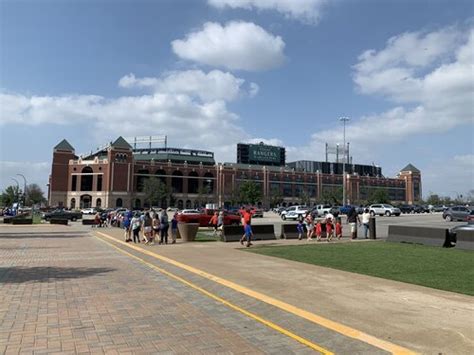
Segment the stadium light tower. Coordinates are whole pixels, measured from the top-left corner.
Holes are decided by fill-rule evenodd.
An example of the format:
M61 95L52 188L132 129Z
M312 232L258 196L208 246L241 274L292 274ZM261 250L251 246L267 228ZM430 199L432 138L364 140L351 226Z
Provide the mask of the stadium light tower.
M343 205L346 205L346 175L345 171L346 153L346 144L345 137L346 127L346 123L351 119L348 117L340 117L339 119L343 124Z

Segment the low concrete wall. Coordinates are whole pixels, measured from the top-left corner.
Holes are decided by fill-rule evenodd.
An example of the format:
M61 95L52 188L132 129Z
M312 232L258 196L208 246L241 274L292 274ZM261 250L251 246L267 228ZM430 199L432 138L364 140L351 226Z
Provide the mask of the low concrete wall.
M456 247L457 249L461 249L474 250L474 231L472 230L459 230L456 234L456 240L457 238Z
M230 225L226 225L223 229L221 237L221 241L226 242L238 242L243 235L244 234L244 230L243 226ZM253 240L276 240L274 229L274 225L272 224L270 225L252 225L252 229L254 236Z
M97 224L94 219L83 219L82 222L83 225L95 225Z
M433 246L437 246L442 247L449 239L448 229L442 228L437 228L414 226L407 226L389 225L388 232L388 236L387 241L392 242L399 242L414 243Z
M298 238L297 225L298 224L282 224L282 238L287 239L296 239ZM325 223L321 223L321 236L322 238L326 238L326 225ZM302 238L304 239L306 238L307 230L305 225L303 225L304 234L303 234ZM314 231L313 239L317 237Z
M50 224L69 225L68 224L68 219L60 218L54 218L50 219Z
M33 222L32 218L12 218L11 223L11 224L16 225L28 225L33 224Z

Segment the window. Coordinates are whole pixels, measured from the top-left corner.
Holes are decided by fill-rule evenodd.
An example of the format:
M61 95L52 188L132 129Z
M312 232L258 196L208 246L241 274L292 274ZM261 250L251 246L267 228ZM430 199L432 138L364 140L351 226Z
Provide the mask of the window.
M99 198L97 198L96 203L96 207L101 207L101 199Z
M81 175L81 191L92 191L93 183L93 172L92 168L88 167L84 167L81 173L84 175Z
M71 191L76 191L77 189L77 175L74 175L72 176Z
M118 198L116 201L116 207L123 207L123 202L121 198Z

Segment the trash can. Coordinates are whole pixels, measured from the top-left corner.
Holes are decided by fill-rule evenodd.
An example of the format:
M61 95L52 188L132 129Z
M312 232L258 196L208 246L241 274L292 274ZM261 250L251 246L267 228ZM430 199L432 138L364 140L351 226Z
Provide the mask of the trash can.
M199 228L199 223L189 223L179 222L178 224L178 228L179 234L181 237L182 242L189 242L194 241L197 234L197 232Z
M376 239L376 218L374 217L370 217L369 220L369 239Z

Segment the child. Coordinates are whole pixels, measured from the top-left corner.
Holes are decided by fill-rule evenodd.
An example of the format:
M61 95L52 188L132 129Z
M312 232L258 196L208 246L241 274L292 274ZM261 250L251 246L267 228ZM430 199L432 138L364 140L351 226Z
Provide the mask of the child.
M307 230L307 241L312 240L314 229L313 219L310 213L308 212L305 218L305 223Z
M337 239L341 239L342 237L342 226L340 221L339 219L336 223L335 230Z
M175 213L173 216L171 223L171 226L172 240L171 244L175 244L176 243L177 233L177 228L178 224L177 215L179 214Z
M326 235L327 241L328 243L331 239L332 241L333 234L333 230L332 219L330 218L329 217L326 221Z
M297 225L298 239L301 240L302 238L303 232L304 234L303 222L300 220L299 220Z
M245 232L245 237L247 241L246 247L250 247L252 245L251 240L253 236L253 231L252 233L251 225L250 224L246 224L244 228Z
M320 241L321 239L322 230L321 221L318 221L316 225L316 231L317 241Z

